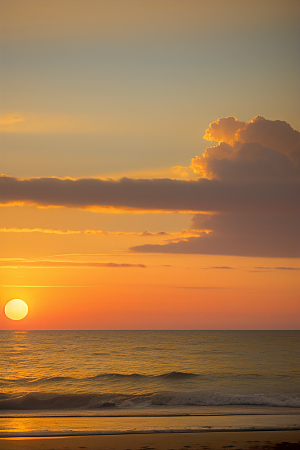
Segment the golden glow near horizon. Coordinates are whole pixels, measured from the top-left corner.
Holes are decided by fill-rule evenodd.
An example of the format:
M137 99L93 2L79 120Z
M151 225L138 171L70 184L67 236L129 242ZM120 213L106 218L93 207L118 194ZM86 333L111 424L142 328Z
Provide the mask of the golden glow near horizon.
M13 299L6 303L5 308L5 314L9 319L14 320L20 320L26 317L28 313L28 307L26 303L23 300L19 299Z

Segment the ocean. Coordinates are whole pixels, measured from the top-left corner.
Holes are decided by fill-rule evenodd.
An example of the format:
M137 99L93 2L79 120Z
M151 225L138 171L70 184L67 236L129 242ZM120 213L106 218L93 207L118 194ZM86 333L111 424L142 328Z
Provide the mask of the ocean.
M1 331L0 414L1 418L0 437L31 436L53 436L99 434L176 432L219 430L300 429L300 331Z

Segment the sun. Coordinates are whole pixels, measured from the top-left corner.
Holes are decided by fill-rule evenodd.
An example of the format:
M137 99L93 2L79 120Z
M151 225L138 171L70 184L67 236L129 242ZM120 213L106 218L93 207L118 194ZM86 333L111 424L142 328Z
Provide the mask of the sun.
M28 307L26 303L22 300L20 299L13 299L9 301L8 301L5 306L5 314L9 319L16 320L20 320L24 318L28 313Z

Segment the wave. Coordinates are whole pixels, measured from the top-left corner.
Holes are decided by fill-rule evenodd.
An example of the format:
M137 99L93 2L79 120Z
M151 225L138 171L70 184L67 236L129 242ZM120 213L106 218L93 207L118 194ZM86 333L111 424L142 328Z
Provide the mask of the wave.
M262 378L266 378L264 374L251 372L247 373L237 373L233 374L224 372L204 373L203 374L190 372L174 371L160 374L122 373L102 373L87 377L74 377L61 375L37 378L29 377L13 378L0 378L0 385L4 386L7 384L18 384L22 385L27 384L50 383L55 382L74 381L85 382L83 381L102 380L108 381L112 380L114 381L133 380L137 381L158 380L162 380L179 381L193 378L212 381L214 379L237 379L250 380ZM295 374L287 373L277 374L269 374L268 378L273 379L284 378L286 379L291 378L291 379L295 378Z
M69 380L84 382L83 381L101 380L102 379L107 381L114 380L112 381L134 380L136 381L141 380L163 380L178 381L193 378L198 378L212 380L213 378L220 379L224 378L239 379L239 378L248 379L263 378L264 374L254 373L250 373L246 374L242 373L238 373L234 374L230 373L207 373L203 374L188 372L174 371L155 375L151 374L131 373L102 373L88 377L78 378L70 376L57 376L36 378L28 377L10 379L6 378L0 378L0 385L11 384L21 384L19 385L30 384L61 382ZM268 376L271 378L294 378L294 376L290 374L274 374Z
M0 379L0 383L1 385L5 385L6 383L11 384L22 384L20 385L27 384L35 384L35 383L39 384L65 381L66 380L70 380L74 379L75 381L75 378L67 376L54 376L52 377L33 378L31 377L24 378L8 379L2 378Z
M283 407L289 407L300 408L300 398L278 395L270 396L262 394L246 395L209 393L197 391L198 392L167 392L139 394L63 394L53 393L49 394L36 392L23 395L17 397L5 395L0 401L0 410L52 410L75 409L87 409L85 410L110 408L115 409L142 408L177 406L222 406L237 405Z
M178 372L174 371L163 374L155 375L147 375L136 373L127 374L113 373L101 374L88 378L91 379L100 379L102 378L114 380L121 379L119 380L130 379L163 379L178 380L201 376L198 374L187 372Z
M90 377L84 379L87 380L92 380L101 379L110 380L114 380L121 379L119 380L132 379L145 379L149 378L149 376L141 374L135 373L128 374L112 373L103 373Z
M160 375L158 377L166 379L177 380L185 379L190 378L197 377L201 376L201 375L193 373L179 372L174 371L172 372Z
M177 380L181 380L190 378L195 377L200 377L201 375L196 373L188 372L180 372L174 371L166 373L157 375L148 375L136 373L125 374L119 373L102 373L92 376L84 378L77 378L69 376L59 376L36 378L16 378L14 379L0 378L0 384L5 385L5 383L25 384L40 383L45 383L60 382L68 380L83 381L88 381L100 379L111 380L141 379L154 379Z

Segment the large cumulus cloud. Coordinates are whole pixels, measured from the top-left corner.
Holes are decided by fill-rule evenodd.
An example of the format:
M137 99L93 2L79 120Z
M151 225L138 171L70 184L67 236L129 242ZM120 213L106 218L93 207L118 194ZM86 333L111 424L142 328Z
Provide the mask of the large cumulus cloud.
M248 123L240 121L234 117L221 118L211 124L205 133L204 138L211 141L218 141L216 146L208 147L203 154L192 159L191 168L202 178L209 178L212 182L217 180L224 185L235 183L236 188L244 198L246 207L228 211L217 210L220 214L210 216L198 214L193 217L192 229L211 229L210 233L176 242L172 242L162 245L144 245L133 247L134 251L143 252L183 253L270 257L300 257L300 236L299 191L300 133L292 128L288 123L279 120L273 121L257 116ZM278 202L271 212L270 204L254 213L246 198L244 189L247 184L252 192L257 188L263 193L261 187L264 183L269 186L273 194L270 193L269 199L277 197ZM294 190L295 208L288 211L284 208L279 198L283 195L288 185L294 185Z
M272 121L273 120L268 120L260 116L257 116L248 123L237 131L235 139L243 143L257 143L265 147L270 148L277 152L281 153L285 155L298 166L300 162L300 133L292 128L287 122L278 120Z
M192 160L191 168L201 177L216 178L222 180L249 180L253 183L257 181L299 179L300 155L300 133L292 128L289 124L283 121L273 121L257 116L248 123L242 122L233 117L223 118L211 123L204 136L205 139L218 141L217 145L206 149L203 155L198 156Z

